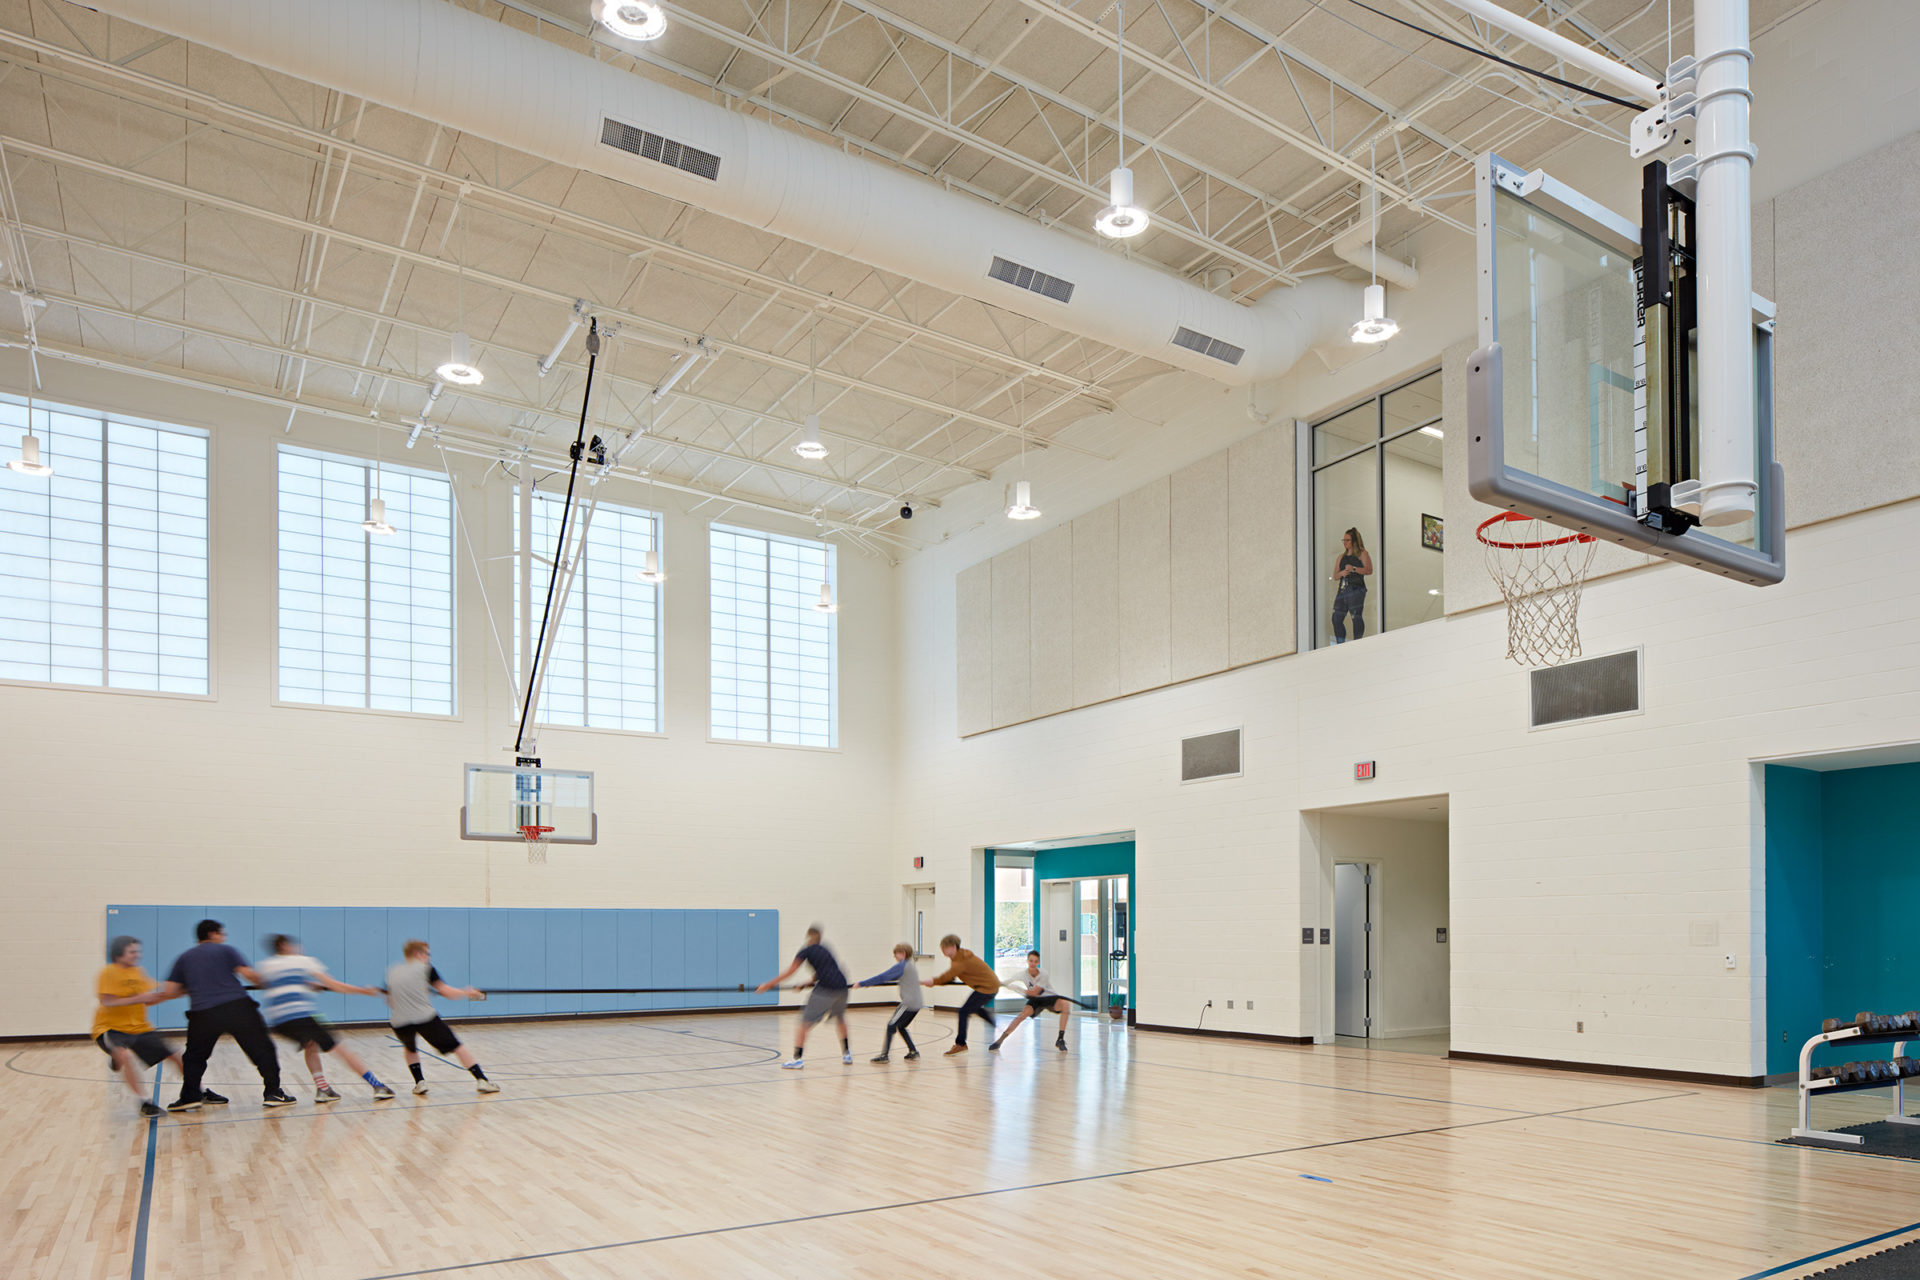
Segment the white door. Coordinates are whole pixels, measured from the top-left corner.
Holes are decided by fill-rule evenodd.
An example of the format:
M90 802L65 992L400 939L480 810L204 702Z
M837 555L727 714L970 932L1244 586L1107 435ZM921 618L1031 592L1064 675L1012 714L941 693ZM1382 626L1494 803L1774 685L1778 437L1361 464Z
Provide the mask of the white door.
M1370 1032L1370 947L1372 924L1370 910L1370 869L1364 864L1335 864L1335 1032L1341 1036L1366 1037Z
M1074 881L1051 881L1043 883L1041 899L1041 919L1038 929L1037 949L1041 951L1043 967L1063 991L1070 991L1074 988L1076 923Z
M934 905L935 889L929 885L912 888L908 926L909 934L908 938L917 956L925 957L934 953L936 940L934 918Z

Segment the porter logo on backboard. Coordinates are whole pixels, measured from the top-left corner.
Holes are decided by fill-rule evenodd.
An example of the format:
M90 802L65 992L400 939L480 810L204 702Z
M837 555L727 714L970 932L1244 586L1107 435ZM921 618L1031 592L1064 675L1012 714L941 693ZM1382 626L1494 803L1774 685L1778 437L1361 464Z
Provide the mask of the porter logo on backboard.
M1375 761L1369 761L1356 762L1354 769L1354 780L1359 781L1372 780L1375 776Z

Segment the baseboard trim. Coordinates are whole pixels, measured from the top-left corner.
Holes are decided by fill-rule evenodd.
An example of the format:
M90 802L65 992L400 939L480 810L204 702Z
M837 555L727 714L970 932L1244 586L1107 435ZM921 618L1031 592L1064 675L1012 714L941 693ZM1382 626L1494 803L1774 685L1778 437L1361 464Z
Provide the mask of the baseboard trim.
M758 1005L650 1010L593 1011L547 1014L460 1015L454 1020L455 1026L531 1022L550 1022L628 1018L666 1017L688 1015L799 1012L801 1005ZM91 1042L93 1037L83 1033L0 1036L0 1044L20 1044L74 1042ZM390 1025L384 1021L344 1021L328 1023L331 1027L349 1030L387 1029ZM849 1002L849 1008L892 1009L897 1000ZM159 1028L161 1035L183 1036L185 1028Z
M1762 1088L1767 1086L1767 1076L1742 1076L1560 1060L1553 1060L1456 1050L1450 1050L1447 1059L1518 1066L1536 1069L1659 1080L1671 1082L1742 1088Z
M1313 1037L1293 1036L1202 1028L1192 1028L1143 1023L1134 1023L1135 1028L1139 1030L1181 1035L1220 1038L1292 1045L1312 1045Z

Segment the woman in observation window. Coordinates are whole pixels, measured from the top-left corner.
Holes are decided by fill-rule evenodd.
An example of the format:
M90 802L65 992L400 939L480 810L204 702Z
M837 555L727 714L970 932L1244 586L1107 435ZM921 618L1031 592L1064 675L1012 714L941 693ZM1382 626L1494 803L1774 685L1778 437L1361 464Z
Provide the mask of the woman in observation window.
M1347 638L1344 621L1349 614L1353 620L1352 639L1360 639L1365 633L1364 607L1368 588L1366 579L1373 573L1373 563L1358 529L1350 527L1342 536L1342 552L1337 561L1332 577L1336 584L1331 619L1333 645L1343 643Z

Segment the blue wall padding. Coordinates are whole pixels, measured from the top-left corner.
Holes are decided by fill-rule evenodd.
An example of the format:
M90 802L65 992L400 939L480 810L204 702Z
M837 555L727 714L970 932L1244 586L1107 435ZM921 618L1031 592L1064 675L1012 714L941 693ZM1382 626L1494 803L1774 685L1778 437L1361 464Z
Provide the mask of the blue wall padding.
M204 917L223 922L230 942L251 960L260 958L265 935L290 933L338 979L358 985L383 986L386 968L400 961L403 942L416 937L430 943L432 963L451 985L483 988L604 987L705 987L758 983L780 971L777 910L569 909L395 907L387 908L111 905L107 908L103 941L124 933L142 939L145 969L163 980L177 955L193 944L193 927ZM435 999L444 1017L774 1006L778 994L745 992L642 995L502 995L479 1004ZM336 1022L386 1021L384 999L324 992L318 997L321 1016ZM187 1002L183 999L152 1007L151 1019L160 1028L184 1028Z

